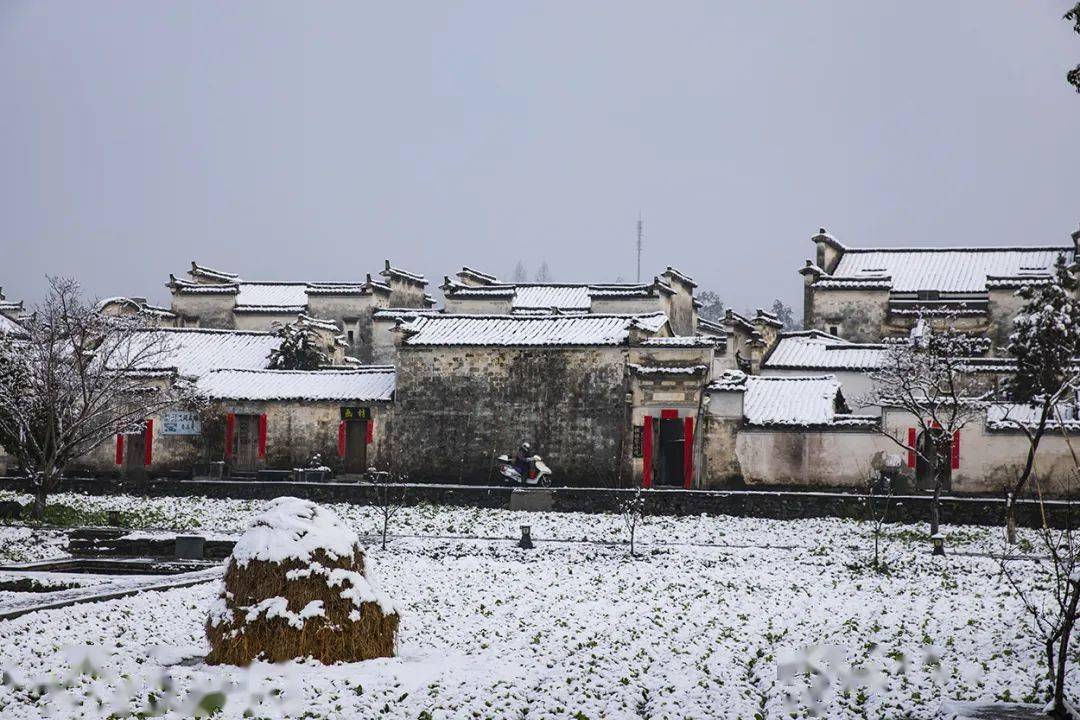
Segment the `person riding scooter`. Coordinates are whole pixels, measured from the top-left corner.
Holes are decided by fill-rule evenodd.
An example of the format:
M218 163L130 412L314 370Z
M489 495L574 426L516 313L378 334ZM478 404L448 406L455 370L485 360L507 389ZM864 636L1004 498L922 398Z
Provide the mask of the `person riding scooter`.
M531 445L527 441L522 443L516 452L514 457L513 464L514 469L518 472L521 478L528 478L531 468L532 456Z

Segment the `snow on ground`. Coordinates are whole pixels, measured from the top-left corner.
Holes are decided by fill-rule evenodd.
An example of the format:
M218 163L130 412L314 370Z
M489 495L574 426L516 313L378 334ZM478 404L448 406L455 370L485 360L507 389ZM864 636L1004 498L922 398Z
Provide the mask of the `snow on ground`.
M1040 673L1037 644L1029 638L1024 610L1004 586L996 560L975 554L932 558L911 527L890 527L891 573L879 574L865 568L868 527L842 520L777 521L727 518L649 518L641 558L630 559L626 547L574 540L622 540L621 517L577 514L558 515L425 507L401 512L394 522L396 532L430 537L398 537L384 551L371 544L367 555L373 577L404 608L398 658L327 667L313 665L255 666L250 672L204 666L203 625L218 587L215 583L32 614L0 623L0 667L25 680L62 672L66 647L88 643L109 654L92 657L97 679L76 675L70 689L50 695L17 683L0 688L0 718L36 718L67 700L85 701L60 717L104 717L117 708L90 703L89 698L133 695L140 706L152 691L161 702L178 693L192 704L226 686L224 717L239 718L254 703L252 687L283 707L256 707L253 716L429 718L789 718L788 702L798 702L797 718L813 705L806 676L778 681L778 665L795 653L839 645L848 664L884 673L879 683L827 696L818 711L828 718L933 717L942 699L1028 699ZM185 530L196 517L202 528L237 532L261 503L163 499L148 500ZM954 541L972 550L996 549L996 528L949 529ZM506 540L482 539L515 535L520 522L528 521L540 537L564 539L525 552ZM334 511L369 535L377 526L372 509L336 504ZM136 499L62 497L56 501L100 503L112 507ZM175 680L174 690L161 679L164 672ZM173 716L191 715L191 706Z
M0 525L0 565L32 562L66 556L67 534L60 530L7 525Z
M537 513L468 507L464 508L424 505L401 508L390 523L389 534L401 536L472 538L517 538L520 524L531 524L534 540L623 542L626 531L620 514ZM767 527L787 528L787 522L755 518L713 517L704 515L678 518L666 516L646 517L636 536L642 544L698 544L792 546L811 548L839 545L867 547L865 524L854 520L830 519L801 521L804 533L768 532ZM51 496L49 502L87 512L121 511L132 527L138 530L163 530L197 532L211 538L238 537L270 501L176 497L100 496L65 493ZM1002 529L972 526L944 526L948 547L965 552L1000 552ZM342 503L331 503L326 506L364 537L378 535L381 530L380 508ZM885 525L886 535L895 541L930 540L925 525ZM30 501L32 497L0 490L0 500ZM1020 529L1022 548L1035 537L1028 531Z

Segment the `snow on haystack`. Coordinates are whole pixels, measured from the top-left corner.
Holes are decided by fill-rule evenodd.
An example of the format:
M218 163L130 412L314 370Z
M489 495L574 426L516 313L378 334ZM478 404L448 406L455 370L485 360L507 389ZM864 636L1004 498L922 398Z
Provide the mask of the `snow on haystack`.
M309 501L287 497L274 500L237 542L227 563L222 590L211 609L206 629L211 648L208 663L246 665L256 659L277 662L310 656L324 663L349 662L393 656L400 616L393 602L376 588L366 574L363 555L357 535L327 509Z

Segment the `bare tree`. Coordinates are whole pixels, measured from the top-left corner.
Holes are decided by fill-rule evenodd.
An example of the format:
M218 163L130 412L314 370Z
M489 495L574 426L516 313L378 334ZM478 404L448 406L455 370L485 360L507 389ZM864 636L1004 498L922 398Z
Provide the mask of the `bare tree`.
M525 264L521 259L516 264L511 278L512 282L519 283L528 282L528 273Z
M1054 275L1049 282L1027 284L1016 293L1025 300L1025 305L1014 319L1008 351L1017 361L1016 371L1004 382L1005 405L998 408L1002 412L998 420L1023 432L1029 442L1025 462L1015 480L1006 486L1006 521L1008 542L1016 543L1015 503L1025 491L1034 470L1038 448L1061 401L1074 394L1077 377L1074 358L1080 355L1080 303L1076 299L1078 284L1068 267L1063 255L1059 255L1055 264Z
M189 387L164 366L168 351L161 334L145 330L138 317L105 316L84 299L78 284L72 279L50 278L48 296L23 324L25 335L0 339L0 444L14 457L21 469L31 477L34 489L33 519L42 519L48 495L55 491L68 465L118 434L141 431L147 418L191 393Z
M1064 19L1072 23L1074 32L1080 35L1080 2L1078 2L1064 15ZM1066 81L1080 93L1080 64L1066 72Z
M957 331L947 319L940 330L925 318L919 317L909 338L892 344L886 349L881 366L869 374L873 384L872 390L857 401L859 405L899 410L910 416L917 429L914 440L904 435L898 436L882 421L880 432L909 453L922 460L932 473L933 487L930 528L931 536L938 537L940 529L940 496L950 474L950 459L953 439L959 431L980 416L986 407L979 384L968 371L967 360L976 353L977 341ZM940 546L935 545L935 552L941 552Z
M1080 550L1070 529L1052 530L1045 524L1038 530L1039 550L1047 555L1044 559L1036 559L1034 573L1021 569L1030 559L1010 556L1007 551L1002 553L1001 566L1003 573L1023 604L1043 645L1048 685L1049 716L1063 720L1074 717L1065 696L1064 682L1069 661L1071 635L1076 625L1080 603ZM1067 517L1071 517L1071 507L1066 507Z
M623 519L629 534L630 551L631 557L636 557L635 546L636 527L644 516L645 510L645 503L640 486L635 492L633 497L621 503L621 510Z
M861 498L866 514L866 519L870 524L873 541L874 558L871 567L878 572L886 568L881 558L881 544L883 527L887 519L892 506L893 494L893 487L890 478L875 472L871 471L866 473L866 478L862 487Z
M381 546L385 551L387 540L388 528L391 521L400 509L404 506L407 492L404 486L396 486L391 483L392 477L390 473L376 470L375 468L369 468L368 474L374 489L376 505L381 519Z
M541 262L541 264L535 275L536 282L552 282L552 277L549 266L546 260Z

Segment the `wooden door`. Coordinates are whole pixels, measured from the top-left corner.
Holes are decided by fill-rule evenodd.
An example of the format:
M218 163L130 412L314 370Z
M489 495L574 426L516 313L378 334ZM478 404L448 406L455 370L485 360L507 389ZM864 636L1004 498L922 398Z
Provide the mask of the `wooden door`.
M367 421L353 421L345 421L346 430L344 468L344 473L349 474L359 474L367 471L366 453L367 447Z
M124 465L124 475L126 479L137 480L145 477L145 462L146 456L145 433L141 432L124 435L125 450Z
M922 432L918 439L918 453L916 459L916 485L919 490L933 490L935 483L935 477L938 472L942 472L942 491L949 491L951 487L951 443L939 445L943 430L931 430Z
M234 469L241 472L252 472L256 470L258 451L258 423L259 417L255 415L235 415L234 444Z
M684 482L684 421L676 416L675 418L661 418L659 422L659 443L660 453L659 484L683 486Z

